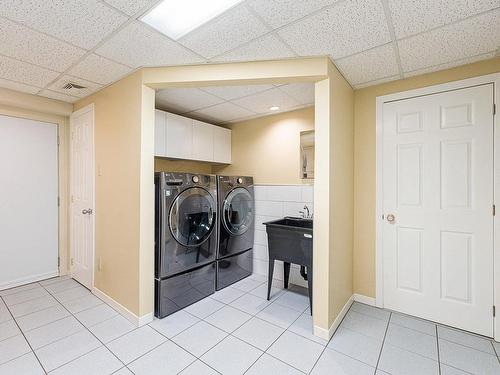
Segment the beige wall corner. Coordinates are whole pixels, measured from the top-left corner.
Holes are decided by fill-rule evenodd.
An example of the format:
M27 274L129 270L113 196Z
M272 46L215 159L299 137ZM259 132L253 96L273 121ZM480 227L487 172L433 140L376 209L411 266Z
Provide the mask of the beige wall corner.
M141 312L140 295L141 217L141 189L146 187L141 186L142 150L142 104L143 97L141 72L137 72L94 94L76 103L75 110L94 102L95 110L95 163L96 167L95 186L95 224L95 256L96 264L101 260L102 270L94 266L95 287L139 317ZM148 147L147 133L145 135L144 148Z
M330 317L331 313L329 300L331 295L330 274L330 259L333 253L332 224L332 218L330 214L331 201L333 200L333 186L332 179L333 175L332 158L332 133L333 115L331 106L333 99L333 86L332 79L328 78L315 84L315 175L314 198L315 207L313 253L313 322L316 333L323 332L328 332L332 321Z
M314 240L314 321L315 331L330 335L350 304L352 296L353 213L354 157L354 93L351 87L331 63L329 70L329 78L316 83L315 103L316 133L315 183L314 196L315 205Z
M314 130L314 106L304 109L258 118L229 125L232 131L232 165L213 166L213 173L217 174L240 175L249 175L254 177L254 184L292 184L311 183L312 181L302 180L300 174L301 167L300 154L300 131Z
M355 137L355 183L354 187L355 201L355 208L354 225L355 229L354 244L354 292L369 297L375 297L375 232L376 226L375 221L376 167L376 97L384 95L438 84L499 72L500 68L500 58L495 58L446 70L395 81L366 88L355 91L354 109Z
M141 125L141 143L140 180L140 237L139 260L139 317L152 315L154 308L154 222L155 213L154 204L155 200L154 191L154 140L155 118L154 114L155 100L155 90L143 85L142 86L142 102L141 106L142 110Z

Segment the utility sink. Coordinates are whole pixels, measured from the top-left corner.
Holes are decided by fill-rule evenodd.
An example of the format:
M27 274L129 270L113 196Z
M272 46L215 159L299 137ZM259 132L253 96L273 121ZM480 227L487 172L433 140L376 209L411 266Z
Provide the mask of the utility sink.
M288 227L291 229L299 229L297 228L303 229L310 229L310 231L305 231L312 234L313 223L312 219L299 218L293 217L285 217L285 218L265 223L263 225L270 226Z
M311 312L312 314L312 281L313 269L312 265L313 253L313 220L304 218L284 217L284 218L264 223L266 229L268 240L269 263L268 278L268 299L269 301L275 260L283 261L284 267L284 286L287 290L291 263L297 264L301 266L301 274L308 283Z

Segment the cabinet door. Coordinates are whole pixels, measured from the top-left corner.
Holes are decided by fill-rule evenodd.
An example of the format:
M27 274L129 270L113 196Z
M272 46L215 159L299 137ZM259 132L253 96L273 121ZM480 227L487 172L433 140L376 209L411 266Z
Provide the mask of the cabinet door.
M173 114L167 112L166 117L166 156L168 157L184 159L192 159L192 134L193 120L188 118Z
M193 130L192 155L193 159L205 161L213 161L214 155L214 151L213 130L214 126L197 120L193 120Z
M224 163L231 164L231 130L216 126L213 127L214 149L214 162Z
M166 156L165 144L166 138L166 126L165 121L166 113L163 111L155 110L155 147L154 152L155 156Z

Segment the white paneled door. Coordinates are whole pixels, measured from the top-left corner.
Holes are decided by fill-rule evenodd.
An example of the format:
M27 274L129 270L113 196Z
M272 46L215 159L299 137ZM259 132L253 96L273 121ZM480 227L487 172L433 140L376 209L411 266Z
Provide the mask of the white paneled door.
M383 110L383 202L384 212L383 247L384 307L392 309L488 336L493 336L493 141L493 84L479 86L386 103Z
M58 125L54 124L7 116L0 116L0 290L58 275L58 141Z
M94 111L93 106L88 106L74 113L71 117L71 178L70 182L71 198L71 256L70 265L72 277L88 288L92 289L94 264L94 219Z

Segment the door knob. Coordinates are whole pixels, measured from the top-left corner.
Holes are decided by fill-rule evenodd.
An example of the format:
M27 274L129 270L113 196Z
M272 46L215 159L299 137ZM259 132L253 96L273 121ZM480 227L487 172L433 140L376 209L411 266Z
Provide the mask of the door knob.
M395 216L392 214L388 214L387 217L387 221L392 224L393 223L395 222Z
M93 210L89 208L90 209L84 209L82 210L82 214L87 215L85 214L89 214L89 215L93 213Z

